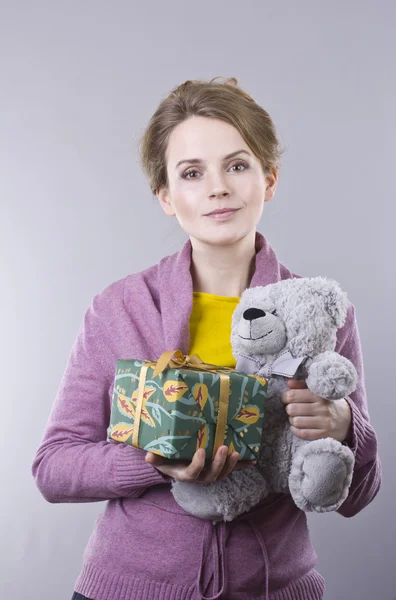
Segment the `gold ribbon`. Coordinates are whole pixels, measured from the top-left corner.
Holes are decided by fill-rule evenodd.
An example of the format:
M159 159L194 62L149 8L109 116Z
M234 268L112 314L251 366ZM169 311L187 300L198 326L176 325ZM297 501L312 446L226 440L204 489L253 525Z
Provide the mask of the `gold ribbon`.
M148 368L150 367L150 364L146 364L141 368L138 387L137 402L136 410L135 414L133 431L132 440L132 445L138 448L138 441L140 425L140 420L143 403L143 399L144 389Z
M148 368L155 366L153 377L157 376L167 368L189 368L217 373L220 377L220 393L214 444L212 457L214 457L218 449L223 443L226 437L227 430L228 405L230 390L230 379L229 375L222 373L218 373L218 369L225 371L236 372L234 368L213 365L203 362L197 354L191 355L183 355L181 350L171 350L163 353L156 363L151 362L143 366L140 372L138 388L137 401L132 442L133 446L138 447L138 441L141 411L142 412L144 387Z

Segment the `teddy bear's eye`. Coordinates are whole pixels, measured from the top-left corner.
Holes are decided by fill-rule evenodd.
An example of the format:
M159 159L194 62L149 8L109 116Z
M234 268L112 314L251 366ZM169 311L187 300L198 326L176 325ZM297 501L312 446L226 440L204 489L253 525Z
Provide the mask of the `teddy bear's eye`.
M277 313L276 308L273 312L272 310L272 314L276 316L277 316Z

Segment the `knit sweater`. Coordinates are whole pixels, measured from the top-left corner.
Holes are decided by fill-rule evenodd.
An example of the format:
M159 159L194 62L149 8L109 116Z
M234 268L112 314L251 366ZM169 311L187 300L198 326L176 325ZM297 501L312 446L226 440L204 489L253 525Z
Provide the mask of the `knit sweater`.
M189 239L179 252L163 258L158 264L114 282L95 295L87 309L66 366L42 440L33 462L32 471L39 489L46 500L53 503L107 501L104 511L98 517L84 553L82 568L75 585L75 590L94 600L198 600L209 598L228 600L319 600L324 593L324 579L315 569L317 557L310 541L305 513L297 508L289 495L272 495L248 512L229 522L205 521L188 514L176 503L170 490L171 480L145 461L145 451L107 439L117 357L156 360L165 350L180 349L187 355L190 345L189 319L192 309L193 288L191 274L192 245ZM371 502L379 490L381 478L381 465L377 450L377 439L368 415L361 348L354 306L350 305L345 325L338 331L336 351L350 359L358 370L359 382L356 391L347 399L352 411L352 449L355 455L355 470L348 497L338 511L340 515L351 518ZM257 231L255 270L249 286L261 286L294 276L278 259L266 238Z

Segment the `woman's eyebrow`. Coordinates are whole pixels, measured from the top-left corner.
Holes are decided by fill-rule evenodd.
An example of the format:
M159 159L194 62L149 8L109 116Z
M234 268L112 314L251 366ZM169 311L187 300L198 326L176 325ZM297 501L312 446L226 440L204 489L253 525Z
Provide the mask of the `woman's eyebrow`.
M203 160L198 158L194 158L192 159L184 159L180 161L176 164L175 169L178 168L181 164L186 163L195 163L202 164L207 162ZM238 150L227 155L222 160L226 160L238 154L243 153L250 155L251 154L247 151L242 149L243 150Z

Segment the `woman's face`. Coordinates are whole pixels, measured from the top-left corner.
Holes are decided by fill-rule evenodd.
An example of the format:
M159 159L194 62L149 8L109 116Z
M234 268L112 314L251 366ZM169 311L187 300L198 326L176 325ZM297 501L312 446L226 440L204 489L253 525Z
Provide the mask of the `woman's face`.
M170 136L166 153L168 185L157 190L157 196L166 214L170 216L175 216L183 229L189 236L204 243L225 245L233 243L244 237L256 227L262 215L264 203L273 197L277 183L277 175L265 176L260 162L234 127L223 121L207 117L193 116L176 126ZM230 217L219 219L207 215L212 211L225 208L237 209Z

